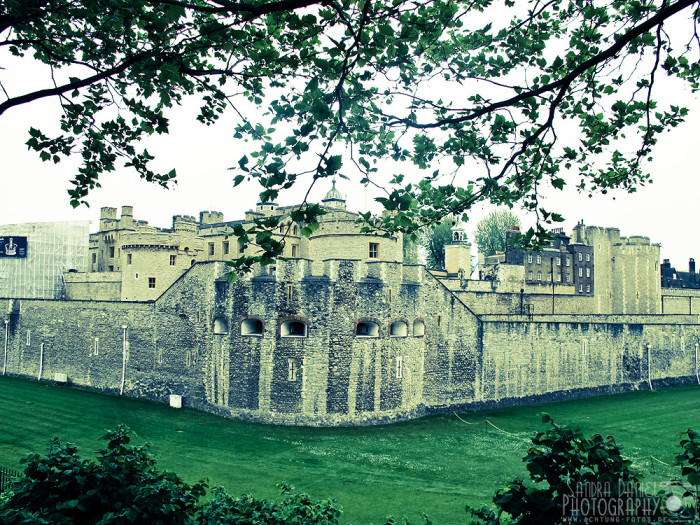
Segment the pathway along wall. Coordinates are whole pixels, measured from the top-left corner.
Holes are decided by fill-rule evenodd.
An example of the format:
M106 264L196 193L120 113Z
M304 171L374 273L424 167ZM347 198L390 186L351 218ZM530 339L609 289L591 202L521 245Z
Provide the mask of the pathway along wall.
M303 260L280 262L275 275L264 273L229 285L222 277L227 269L220 263L197 263L155 302L139 303L0 299L7 324L7 373L51 380L64 373L72 384L118 393L130 396L167 402L169 394L183 395L184 404L229 417L240 417L269 423L324 426L375 424L417 417L430 412L527 403L535 400L567 398L653 386L680 381L696 381L700 328L697 316L541 316L528 320L498 316L478 318L451 292L422 268L390 263L366 265L356 261L330 260L320 270Z

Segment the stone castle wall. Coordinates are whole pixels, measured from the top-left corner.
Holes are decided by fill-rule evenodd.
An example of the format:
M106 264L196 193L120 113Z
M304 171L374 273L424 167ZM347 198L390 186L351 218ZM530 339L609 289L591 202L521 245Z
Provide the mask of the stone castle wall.
M661 297L661 313L666 314L681 314L696 315L700 314L700 290L696 289L664 288Z
M219 414L279 424L346 425L388 422L458 407L498 406L550 395L565 396L642 387L679 379L695 379L700 331L697 315L587 315L479 316L470 309L463 294L452 293L444 283L421 267L387 262L367 262L337 259L317 264L307 260L279 261L275 271L259 268L254 276L228 283L224 263L198 263L185 273L154 302L127 302L4 300L0 304L8 320L8 373L53 380L55 373L66 374L71 383L118 393L124 369L124 394L165 402L170 394L183 395L185 404ZM359 335L359 323L377 328L375 334ZM303 335L290 333L291 323L303 323ZM126 326L127 358L123 368L124 327Z

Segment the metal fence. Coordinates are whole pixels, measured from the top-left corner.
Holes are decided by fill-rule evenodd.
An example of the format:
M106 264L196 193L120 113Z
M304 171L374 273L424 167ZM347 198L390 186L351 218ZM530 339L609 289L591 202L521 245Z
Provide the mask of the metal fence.
M0 466L0 492L2 492L8 488L14 479L21 477L22 474L18 471L13 470Z

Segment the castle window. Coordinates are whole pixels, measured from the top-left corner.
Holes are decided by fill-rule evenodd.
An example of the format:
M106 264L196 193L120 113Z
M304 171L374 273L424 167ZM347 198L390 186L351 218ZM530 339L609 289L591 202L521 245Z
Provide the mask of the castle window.
M571 259L567 257L566 260L566 265L568 268L571 264Z
M292 255L290 256L294 257L298 257L298 246L297 244L293 244L291 247Z
M115 256L115 249L114 247L110 247L109 250L109 256L110 258L114 258Z
M586 261L589 262L590 262L590 253L587 253L586 256Z
M588 266L586 269L586 277L589 277L590 279L590 269Z
M379 244L377 243L370 242L369 245L369 258L378 258L379 248Z
M542 280L542 274L541 272L537 272L537 280L540 281Z
M528 263L532 263L533 262L533 258L532 254L528 254Z
M269 269L269 275L274 276L276 276L276 266L270 266Z
M583 284L579 284L579 292L583 292Z
M655 262L655 271L658 271L659 270L658 263L659 262ZM93 256L94 258L94 253ZM93 261L94 263L94 260Z
M280 225L279 229L279 233L282 234L284 234L285 227L284 225Z
M582 260L583 255L580 251L578 254L578 259L580 263L583 259Z
M155 289L156 287L156 278L154 277L149 277L148 280L148 287L152 289Z
M94 338L93 355L97 356L99 353L99 338L97 337Z
M586 292L589 293L590 293L591 289L590 288L590 284L587 284L586 288Z
M392 323L391 322L389 335L392 337L406 337L408 334L408 328L406 323L401 321L397 321Z
M413 324L413 333L414 337L423 337L425 334L425 323L421 320L416 320Z
M224 255L229 254L229 243L228 241L224 241L223 243L222 241L222 252Z
M402 378L402 358L401 356L397 356L396 361L396 378Z
M392 301L392 290L390 287L387 292L387 294L388 302L391 303Z
M527 278L528 280L532 280L533 274L532 270L531 272L530 270L527 274Z
M133 278L137 279L139 278L139 274L137 273L135 273L135 277Z
M130 254L127 254L127 265L131 265L132 263L132 254L128 253Z
M361 337L379 337L379 324L369 321L364 321L358 323L356 327L356 336Z
M587 342L588 341L584 340L582 342L582 351L583 355L586 355L587 351Z
M437 326L440 327L441 325L442 317L443 316L439 315L437 317Z
M584 268L580 267L578 269L578 276L581 277L582 277L583 273L583 269Z
M216 335L221 335L229 333L228 323L224 317L218 317L214 319L213 328L213 333Z
M296 224L293 228L293 235L298 235L299 231L298 227Z
M287 284L289 285L286 285L286 292L287 300L292 300L293 296L293 287L291 284Z
M169 263L171 266L175 266L176 264L176 255L170 255L169 258Z
M556 274L556 282L560 282L561 280L561 276L560 274Z
M92 263L95 264L97 260L97 255L96 253L92 253Z
M541 264L542 261L541 256L542 255L538 255L537 258L537 264Z
M30 346L31 342L31 331L29 330L27 330L26 337L26 345L29 346Z
M281 337L307 337L307 329L306 324L300 321L285 321L281 326L280 333Z
M557 258L556 261L557 266L561 266L561 258Z
M549 273L548 271L547 276L547 282L551 282L552 280L552 273Z
M571 275L567 273L566 276L566 282L569 283L571 282Z
M288 375L287 377L288 381L297 381L298 366L296 360L292 359L288 359Z
M215 245L212 241L212 243L208 243L209 255L212 256L214 255L215 251Z
M254 335L263 335L263 323L261 320L253 318L249 318L243 320L241 324L241 335L247 336Z
M114 271L114 267L113 265L109 265L108 268L108 270L111 271L109 272Z

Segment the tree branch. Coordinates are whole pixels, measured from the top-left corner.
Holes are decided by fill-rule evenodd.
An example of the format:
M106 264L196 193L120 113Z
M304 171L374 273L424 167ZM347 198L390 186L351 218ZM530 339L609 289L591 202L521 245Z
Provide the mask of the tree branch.
M10 108L43 98L59 95L66 92L88 86L95 83L120 73L124 71L134 64L151 56L151 53L139 53L125 60L119 65L92 76L81 79L50 89L46 89L37 91L13 98L7 100L0 104L0 115Z
M509 99L492 104L461 117L449 118L426 124L420 124L405 118L396 118L395 123L418 129L428 129L441 127L446 125L462 123L473 120L501 108L511 106L525 100L569 85L584 72L615 56L635 38L640 36L661 24L667 19L684 9L698 3L698 0L678 0L677 2L658 11L655 16L631 29L623 35L611 46L577 66L570 73L558 80L545 85L537 89L527 91Z
M278 12L292 11L318 4L322 5L329 4L331 0L281 0L274 2L267 2L259 5L242 2L233 2L226 0L211 0L211 3L218 5L220 7L212 7L196 5L183 1L175 0L143 0L147 3L152 4L164 4L182 7L189 10L213 13L245 13L256 16Z

